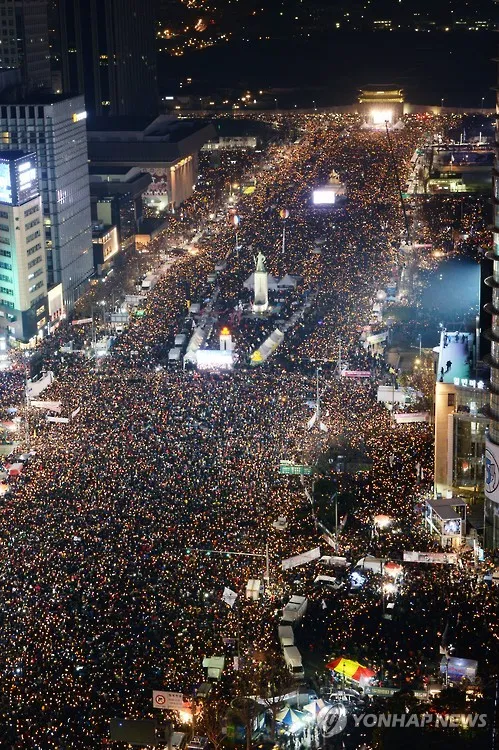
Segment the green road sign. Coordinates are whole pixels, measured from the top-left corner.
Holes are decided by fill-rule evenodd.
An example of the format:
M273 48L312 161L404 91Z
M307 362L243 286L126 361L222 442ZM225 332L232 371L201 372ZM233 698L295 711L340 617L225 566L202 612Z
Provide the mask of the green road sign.
M312 466L297 464L287 461L281 461L279 468L279 473L286 475L312 475Z

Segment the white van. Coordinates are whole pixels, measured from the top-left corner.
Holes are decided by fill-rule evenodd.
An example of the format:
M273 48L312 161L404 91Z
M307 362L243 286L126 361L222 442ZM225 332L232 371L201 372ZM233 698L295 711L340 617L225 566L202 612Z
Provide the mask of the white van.
M293 595L290 600L286 607L292 606L297 608L299 612L301 617L305 614L307 607L308 601L305 597L297 595Z
M283 609L280 624L283 625L292 625L300 621L306 612L308 601L304 596L293 595L288 603Z
M330 567L336 567L347 568L350 564L345 557L335 556L322 556L319 561L320 564Z
M285 662L290 673L297 679L304 679L305 675L302 662L302 658L300 653L296 646L287 646L289 647L284 647L283 652Z
M288 609L286 606L282 611L280 623L281 626L292 625L299 622L301 618L301 616L297 610L292 608Z
M169 362L179 362L181 357L181 349L178 347L174 347L169 350L168 359Z
M279 625L294 625L301 620L300 614L294 609L287 609L285 606L282 611L281 620Z
M294 646L294 634L293 630L291 626L279 626L278 630L278 634L281 647L285 647Z
M355 567L364 570L370 571L378 574L382 574L384 570L384 567L388 561L388 559L376 558L371 556L367 556L360 559L357 563Z

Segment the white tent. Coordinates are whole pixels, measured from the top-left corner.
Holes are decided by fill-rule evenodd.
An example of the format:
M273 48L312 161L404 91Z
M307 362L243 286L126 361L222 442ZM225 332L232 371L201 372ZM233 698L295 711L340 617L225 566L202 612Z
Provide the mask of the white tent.
M198 350L202 347L206 339L207 333L206 329L198 325L195 329L188 344L185 357L186 360L195 363L197 360L197 354Z
M287 274L278 282L278 288L296 288L299 278L300 277Z
M251 360L253 365L265 362L269 357L282 342L284 339L284 335L277 327L273 332L251 356Z
M250 290L254 290L254 273L252 273L246 280L243 284L244 288ZM278 281L270 274L268 274L268 290L276 290L278 287Z

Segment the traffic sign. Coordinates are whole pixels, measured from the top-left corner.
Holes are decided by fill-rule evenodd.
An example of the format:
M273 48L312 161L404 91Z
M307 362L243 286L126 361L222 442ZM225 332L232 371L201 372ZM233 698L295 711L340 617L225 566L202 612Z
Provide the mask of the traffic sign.
M182 693L153 690L153 696L152 701L155 708L179 711L184 711L186 707L184 701Z
M289 461L281 461L279 468L279 473L286 475L312 475L312 466L305 465L301 464L295 464Z

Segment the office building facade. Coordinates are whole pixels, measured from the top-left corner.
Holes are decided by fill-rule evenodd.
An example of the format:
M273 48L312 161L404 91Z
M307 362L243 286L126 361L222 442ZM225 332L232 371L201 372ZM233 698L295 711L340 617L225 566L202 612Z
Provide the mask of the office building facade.
M58 0L58 26L61 38L53 43L60 49L60 62L63 91L68 94L85 94L86 106L90 116L114 115L156 114L158 107L157 74L156 70L155 3L138 0Z
M92 207L92 222L117 227L120 245L123 250L134 244L136 234L143 219L143 202L142 197L152 182L150 175L135 168L90 165L90 187Z
M489 422L486 409L489 398L489 393L483 381L467 380L465 386L448 383L437 382L435 386L435 440L434 453L435 469L434 473L435 495L446 497L450 495L465 497L472 505L483 497L485 441Z
M21 82L29 89L50 87L51 81L48 19L48 0L0 0L0 67L20 70Z
M36 150L44 214L45 242L49 288L62 282L64 308L69 310L84 290L93 270L92 247L92 233L85 114L83 97L42 99L34 97L15 104L8 103L0 97L0 148L12 150Z
M0 328L6 332L10 339L27 343L33 342L42 335L48 323L47 314L47 282L42 204L39 189L36 154L17 151L0 152Z

